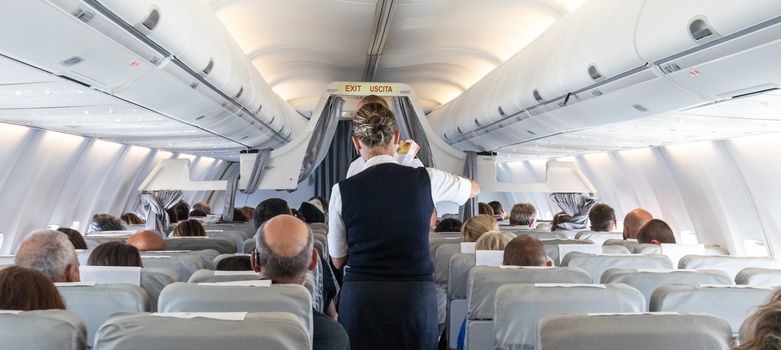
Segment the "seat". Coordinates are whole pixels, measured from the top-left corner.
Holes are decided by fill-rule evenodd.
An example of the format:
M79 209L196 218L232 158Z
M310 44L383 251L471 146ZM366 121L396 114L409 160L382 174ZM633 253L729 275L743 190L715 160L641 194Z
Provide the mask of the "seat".
M200 264L202 264L204 268L214 268L213 260L221 254L217 251L212 249L205 249L203 250L196 250L192 251L188 250L174 250L152 251L145 251L141 252L142 258L146 256L172 256L176 257L183 256L192 256L196 264L199 258L201 260Z
M587 240L563 239L552 239L550 240L541 240L546 250L546 254L552 259L557 266L560 265L561 257L560 259L558 245L582 244L593 245L593 241Z
M156 312L157 310L159 295L165 287L179 280L178 274L174 270L162 268L143 268L141 271L141 278L140 285L147 293L149 297L149 311Z
M129 233L115 234L117 235L106 234L105 236L102 234L88 234L83 237L88 249L93 249L99 245L104 243L116 241L124 242L135 232L127 232ZM124 232L123 230L118 232Z
M75 313L63 310L39 310L22 312L16 311L0 311L0 348L5 349L48 350L54 349L65 350L87 350L87 335L84 323Z
M453 255L460 252L460 244L456 243L448 243L440 246L437 250L433 258L434 262L434 278L436 285L438 313L438 323L443 325L446 321L448 298L447 289L450 260Z
M745 285L758 286L771 287L775 288L781 286L781 269L753 268L745 268L739 272L735 278L735 283L739 285Z
M643 314L599 315L578 314L551 316L542 319L539 326L540 348L547 350L594 350L617 349L648 350L673 349L700 350L731 350L731 334L729 325L724 321L713 316L663 313L661 314L645 313Z
M320 249L322 250L318 251L320 255L320 256L325 257L327 260L329 257L329 253L327 248L328 246L327 238L325 234L317 233L313 233L313 238L316 244L320 244Z
M562 266L578 267L588 272L591 277L593 282L599 282L603 273L611 268L626 268L649 269L672 269L673 267L668 257L663 255L602 255L574 252L567 255L562 263Z
M679 263L679 269L713 269L725 271L733 281L737 274L742 270L749 267L762 268L781 269L781 262L767 257L748 257L726 256L712 256L689 255L682 257Z
M637 249L639 245L638 240L630 239L625 240L623 239L607 239L603 244L604 247L618 245L623 246L631 253L638 253Z
M236 231L240 231L246 239L254 236L256 231L253 222L247 222L245 223L204 223L203 225L206 230L213 230Z
M451 256L448 269L447 290L447 309L446 320L448 332L448 346L452 349L456 348L456 341L461 323L467 315L467 305L466 301L467 291L468 273L476 265L476 255L472 253L456 253Z
M515 283L560 283L581 284L590 283L590 278L586 272L578 268L546 267L499 267L477 266L469 270L467 300L467 328L465 344L468 349L489 349L494 343L493 321L495 313L495 297L497 289L503 285Z
M244 253L250 253L256 246L256 242L254 238L249 238L244 241L242 251Z
M217 251L221 254L237 253L236 243L231 240L206 238L177 237L179 238L166 239L166 245L168 250L197 250L212 249Z
M446 244L455 243L459 243L463 240L461 236L456 237L443 237L429 238L430 256L433 258L435 255L437 250L441 245Z
M650 304L650 311L672 311L686 313L705 313L710 314L728 322L732 330L733 335L737 335L741 325L746 318L755 312L757 307L767 302L772 293L772 289L760 287L699 285L669 285L658 288L653 294Z
M246 253L234 253L232 254L220 254L214 258L212 262L212 266L216 268L216 267L220 261L226 258L237 256L244 256L248 257L250 255Z
M561 232L541 231L537 230L519 229L510 226L506 227L500 227L500 231L511 233L517 236L525 235L529 235L534 237L538 239L570 239L571 237L565 233Z
M601 283L612 284L623 283L638 289L644 296L646 301L650 302L653 292L658 288L667 285L677 285L682 284L687 285L710 284L729 285L733 283L724 272L716 270L654 270L632 269L608 269L602 276Z
M243 232L230 230L206 230L207 237L214 239L221 239L233 242L235 247L241 247L245 239Z
M195 255L162 255L156 254L152 255L147 253L141 255L143 265L147 268L151 268L160 269L160 268L173 270L177 273L179 278L184 281L188 280L193 273L198 270L207 268L199 256Z
M619 232L604 232L586 231L582 231L575 234L575 239L587 239L592 241L598 245L603 245L607 240L612 239L623 239L623 233Z
M320 232L324 234L327 234L328 230L328 228L327 224L323 223L311 223L309 225L313 232Z
M308 334L312 335L312 314L313 307L311 294L304 286L288 284L275 284L267 287L245 286L227 286L216 284L194 284L177 282L166 287L160 295L159 304L159 311L164 313L177 312L288 312L293 314L304 324Z
M202 269L197 271L189 278L188 283L210 283L234 281L251 280L258 280L259 276L257 272L253 271L219 271Z
M262 312L260 313L241 313L222 315L201 314L190 318L169 317L164 314L151 314L147 313L118 315L109 319L99 330L96 336L95 350L167 349L174 350L217 349L241 349L260 348L267 350L311 349L312 343L304 325L292 314L281 312ZM217 319L208 317L222 317L231 319Z
M496 314L494 318L494 330L495 338L494 349L535 349L537 342L537 328L539 320L546 316L563 314L580 313L631 313L644 311L646 302L642 294L632 287L625 285L586 285L564 284L559 285L541 284L506 284L498 288L495 296Z
M97 330L112 314L119 312L129 312L136 313L149 311L149 297L147 292L139 286L124 284L92 285L57 284L57 288L65 303L67 309L81 318L84 322L87 330L88 344L92 344Z
M7 265L14 265L15 263L15 256L13 255L0 255L0 266Z

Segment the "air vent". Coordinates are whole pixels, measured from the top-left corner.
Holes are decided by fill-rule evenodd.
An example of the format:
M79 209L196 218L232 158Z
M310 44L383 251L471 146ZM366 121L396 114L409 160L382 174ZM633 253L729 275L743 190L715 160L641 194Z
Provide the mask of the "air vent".
M702 19L696 19L690 23L689 28L690 34L694 40L698 41L703 39L709 36L713 35L713 31L709 27L708 23Z
M538 90L536 88L533 92L533 96L536 101L539 102L543 101L543 99Z
M214 62L213 58L210 58L208 63L204 69L203 68L202 72L204 75L208 75L212 70L214 66Z
M530 130L527 130L525 131L531 135L536 135L536 133Z
M89 23L94 17L94 12L80 8L79 8L73 12L73 15L80 20L85 23Z
M591 64L593 65L589 65L588 70L587 68L588 73L592 80L598 80L602 78L602 75L598 70L595 65Z
M501 106L498 107L498 112L500 116L506 116L506 115L503 110Z
M249 136L245 136L240 139L243 140L250 138L249 137Z
M204 118L207 116L203 115L201 116L200 116L195 119L196 121L204 119Z
M82 57L78 56L74 56L69 58L68 58L60 62L60 64L66 67L70 67L80 63L86 60Z
M243 85L235 96L236 99L240 98L241 94L242 95L244 90Z
M634 104L636 105L633 105L633 108L641 112L648 112L649 110L643 106L638 104Z
M144 21L141 23L147 30L152 31L158 25L160 18L160 14L158 9L156 8L152 8Z

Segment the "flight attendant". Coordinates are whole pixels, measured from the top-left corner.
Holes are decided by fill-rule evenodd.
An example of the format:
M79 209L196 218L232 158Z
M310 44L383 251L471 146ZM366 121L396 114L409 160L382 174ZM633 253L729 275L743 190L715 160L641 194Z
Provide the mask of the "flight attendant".
M435 169L400 166L392 156L400 138L395 119L389 108L377 103L370 103L357 110L353 123L353 144L366 163L363 171L335 185L330 199L328 246L334 265L345 272L339 305L339 321L348 333L352 349L360 350L401 349L437 349L437 304L435 288L432 276L433 270L428 241L430 218L437 202L447 201L462 204L479 193L479 186L473 181Z

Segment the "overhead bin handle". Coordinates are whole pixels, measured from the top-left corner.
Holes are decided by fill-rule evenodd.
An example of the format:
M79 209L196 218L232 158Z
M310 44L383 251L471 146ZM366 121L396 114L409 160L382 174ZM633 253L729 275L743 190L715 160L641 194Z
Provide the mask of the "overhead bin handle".
M202 72L204 75L208 75L212 70L214 66L214 59L210 57L208 63L204 69L203 68Z
M539 102L543 101L543 99L541 95L537 89L534 89L533 92L533 96L536 101Z
M699 41L713 35L714 33L710 27L710 26L706 20L702 18L695 18L689 25L689 32L691 36L695 41Z
M590 66L589 64L587 71L592 80L598 80L602 78L603 77L601 73L599 71L595 64L591 64Z
M160 12L158 8L154 7L152 7L149 12L145 19L142 21L141 25L149 31L152 31L158 25L160 18Z

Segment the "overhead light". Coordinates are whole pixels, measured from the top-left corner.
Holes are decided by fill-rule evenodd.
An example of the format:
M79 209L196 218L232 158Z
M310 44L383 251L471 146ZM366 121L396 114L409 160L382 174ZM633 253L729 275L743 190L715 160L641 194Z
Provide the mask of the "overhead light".
M17 96L21 96L22 94L22 92L20 91L16 91L15 94Z
M84 113L85 115L89 115L90 114L89 110L85 110Z
M119 122L117 123L121 122L121 119L115 119L115 122Z

